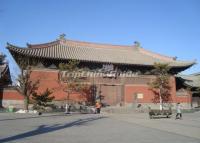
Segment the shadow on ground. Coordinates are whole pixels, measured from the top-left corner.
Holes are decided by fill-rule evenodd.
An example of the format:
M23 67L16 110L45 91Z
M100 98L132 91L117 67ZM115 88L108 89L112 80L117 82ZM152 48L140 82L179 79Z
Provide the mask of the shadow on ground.
M62 116L69 116L73 114L66 114L62 113L60 114L47 115L43 114L42 116L38 116L40 115L36 116L24 117L14 118L0 119L0 121L4 121L15 120L27 119L40 118L50 117L54 117L59 116L57 117ZM34 114L36 115L38 114Z
M105 118L107 117L91 117L89 118L79 119L75 121L68 123L67 123L63 125L59 124L55 124L50 126L45 125L41 125L37 128L34 130L29 131L27 132L12 136L0 139L0 143L3 143L12 141L21 139L29 137L47 133L52 132L63 129L68 128L75 126L79 126L88 124L90 122L101 119Z

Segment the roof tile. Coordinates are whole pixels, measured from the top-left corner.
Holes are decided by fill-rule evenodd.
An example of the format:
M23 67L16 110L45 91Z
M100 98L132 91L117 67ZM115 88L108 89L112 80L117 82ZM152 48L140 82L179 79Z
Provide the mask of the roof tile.
M40 57L52 59L60 59L65 60L70 59L74 59L86 61L100 62L109 63L124 64L139 65L143 65L152 66L155 62L168 63L173 67L187 67L191 66L196 62L192 61L191 62L185 61L187 62L175 60L171 57L169 57L148 51L142 48L136 48L133 46L121 46L117 45L99 44L84 42L68 40L58 40L56 41L44 44L32 45L28 45L29 48L22 48L12 45L8 44L7 48L11 51L14 52L24 55L35 57Z

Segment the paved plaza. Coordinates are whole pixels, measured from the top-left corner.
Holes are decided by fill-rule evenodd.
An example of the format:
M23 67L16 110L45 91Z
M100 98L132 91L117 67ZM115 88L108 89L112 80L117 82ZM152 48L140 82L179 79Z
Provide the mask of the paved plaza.
M104 113L99 115L95 114L77 114L65 115L64 113L48 114L44 114L40 116L32 114L0 113L0 143L55 143L53 142L62 143L134 143L156 143L154 142L163 143L200 143L200 111L195 113L187 113L183 114L183 120L175 120L174 116L169 119L165 118L155 119L149 119L147 113L123 114L108 114Z

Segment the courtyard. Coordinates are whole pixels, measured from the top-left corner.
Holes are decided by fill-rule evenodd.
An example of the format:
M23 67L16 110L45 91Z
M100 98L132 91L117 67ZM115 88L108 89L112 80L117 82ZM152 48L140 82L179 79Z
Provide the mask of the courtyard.
M107 143L128 143L132 142L143 143L153 143L157 142L168 143L200 143L200 112L196 112L194 113L187 113L183 114L183 120L175 120L174 117L170 118L149 119L147 113L123 114L109 114L105 113L99 114L73 114L67 115L63 113L45 114L39 116L35 114L26 114L4 113L0 113L0 142L3 143L9 142L10 143L51 143L55 142L64 143Z

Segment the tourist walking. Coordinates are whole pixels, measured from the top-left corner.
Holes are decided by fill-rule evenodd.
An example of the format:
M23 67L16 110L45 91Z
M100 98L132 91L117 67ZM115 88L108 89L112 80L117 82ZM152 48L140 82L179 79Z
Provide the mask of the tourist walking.
M96 110L96 113L99 114L100 114L101 108L101 103L100 102L96 102L95 106Z
M182 119L182 114L181 107L180 103L177 103L176 109L177 115L176 113L176 118L174 119Z
M70 113L70 105L67 103L66 102L65 109L65 113L68 114Z

